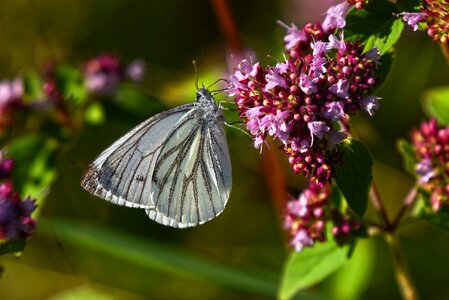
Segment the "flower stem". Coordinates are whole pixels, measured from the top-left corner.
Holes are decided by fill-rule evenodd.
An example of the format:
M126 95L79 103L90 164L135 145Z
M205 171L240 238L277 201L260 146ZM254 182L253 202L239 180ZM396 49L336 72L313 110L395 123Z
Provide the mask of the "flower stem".
M403 299L408 300L415 300L419 299L417 292L414 285L407 267L403 259L403 256L401 251L397 239L393 235L389 234L390 235L385 235L385 238L390 247L392 254L395 271L395 276L399 286Z
M372 196L370 197L374 205L378 211L379 211L381 216L384 221L386 227L390 229L392 227L390 222L388 216L386 209L378 190L374 182L373 182L371 186L370 195Z
M413 186L410 190L405 199L404 198L404 202L400 210L394 219L391 225L393 227L391 228L396 228L406 211L407 211L414 202L416 198L417 194L417 191L416 186Z
M278 215L282 215L283 210L288 197L286 182L282 169L280 165L278 157L273 149L267 147L262 154L262 163L268 189L271 195L274 202L275 207L278 213Z
M236 24L232 14L227 0L214 0L212 1L215 12L218 18L218 22L228 44L229 49L232 53L236 52L240 52L242 49L242 45L238 33Z
M441 47L443 53L447 63L449 63L449 45L445 43L440 43Z

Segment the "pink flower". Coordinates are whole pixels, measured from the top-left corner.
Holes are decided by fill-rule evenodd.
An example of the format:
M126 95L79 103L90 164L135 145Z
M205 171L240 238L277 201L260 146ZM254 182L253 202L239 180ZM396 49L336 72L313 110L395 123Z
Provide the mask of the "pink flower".
M17 79L10 81L1 81L0 84L0 111L4 110L5 109L11 105L20 101L22 98L24 94L24 90L23 83L21 78L17 78Z
M330 87L329 90L331 92L337 96L344 99L349 97L348 88L349 90L349 84L347 80L345 79L339 79L338 82Z
M325 104L325 110L323 114L325 118L327 118L333 121L336 121L340 119L344 118L345 114L344 109L344 103L341 101L334 101L336 102L332 102Z
M308 247L313 246L314 242L314 240L308 235L306 230L301 229L294 235L292 239L291 244L297 252L304 250L304 247Z
M291 27L290 27L281 21L278 20L277 23L283 27L287 29L287 33L284 38L285 44L286 42L285 48L288 50L292 48L299 43L307 41L308 39L307 35L302 31L298 30L298 29L295 24L291 24Z
M268 91L278 86L284 88L286 88L287 83L285 79L281 76L274 72L270 73L269 72L266 76L266 79L267 83L265 87L265 91Z
M325 20L323 22L323 28L326 32L335 31L335 29L340 28L344 28L346 24L345 18L348 11L350 7L350 4L346 1L343 2L335 6L330 7L327 12Z
M426 16L427 15L423 13L403 12L396 15L401 16L405 23L406 21L408 25L412 27L414 31L418 30L418 23L422 21Z
M325 122L319 121L312 121L314 122L309 122L307 125L310 131L311 141L311 145L313 145L314 137L315 136L316 136L321 139L324 135L325 133L329 132L330 128L331 127L327 126Z
M374 115L375 112L379 107L378 99L379 100L381 99L381 97L373 96L366 96L360 101L360 105L361 104L363 109L368 112L370 116Z
M310 77L305 74L301 74L300 77L299 86L302 91L306 94L316 93L317 92L317 88Z
M339 51L344 52L346 51L346 41L345 43L344 38L343 31L340 35L340 39L335 36L336 35L331 34L329 37L329 47L335 49Z

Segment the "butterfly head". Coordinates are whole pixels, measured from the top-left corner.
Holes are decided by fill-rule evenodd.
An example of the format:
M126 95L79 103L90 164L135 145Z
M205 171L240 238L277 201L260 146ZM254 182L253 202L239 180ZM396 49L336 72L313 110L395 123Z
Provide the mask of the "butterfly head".
M196 102L197 102L202 105L204 104L207 105L216 104L215 101L215 100L211 93L207 88L203 87L197 89L196 96Z

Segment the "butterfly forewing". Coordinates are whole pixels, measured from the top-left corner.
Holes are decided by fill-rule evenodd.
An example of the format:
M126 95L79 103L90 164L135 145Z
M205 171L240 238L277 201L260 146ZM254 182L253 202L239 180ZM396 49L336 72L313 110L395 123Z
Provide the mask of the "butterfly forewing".
M196 102L178 107L156 115L136 127L104 151L87 169L81 183L84 188L95 195L117 204L145 209L150 218L162 224L181 228L195 226L203 223L215 217L223 211L230 193L232 183L229 153L223 129L224 119L221 110L207 89L198 89Z
M151 184L151 176L153 172L157 156L163 143L174 127L177 122L193 108L193 104L188 104L161 113L152 117L139 125L129 132L100 154L94 162L89 165L82 179L81 183L82 187L95 195L117 204L133 207L148 208L153 206L150 196Z

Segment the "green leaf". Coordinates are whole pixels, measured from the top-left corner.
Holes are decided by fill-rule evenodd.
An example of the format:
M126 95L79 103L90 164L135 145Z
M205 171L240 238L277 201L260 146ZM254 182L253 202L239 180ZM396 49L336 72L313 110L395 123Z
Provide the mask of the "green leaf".
M118 295L111 294L99 289L93 287L89 285L81 285L83 286L78 286L60 292L50 298L50 300L74 300L85 299L106 300L121 299L121 297L115 297Z
M331 284L333 299L351 300L352 299L361 299L363 294L371 282L372 273L375 267L375 254L372 241L366 240L360 240L357 244L357 248L351 258L332 278Z
M380 88L381 87L383 83L385 83L389 74L393 63L394 57L394 53L390 51L389 53L383 54L379 62L380 62L377 69L377 75L379 78L380 83L377 87L376 85L376 90Z
M125 111L133 114L137 116L148 117L156 112L154 111L159 111L165 108L157 99L146 94L142 90L135 86L129 85L121 85L117 92L117 104Z
M359 216L363 216L367 207L368 195L372 179L372 171L373 161L370 153L367 147L363 143L353 140L348 143L340 145L339 148L343 155L343 165L336 165L336 182L346 199L350 208Z
M56 175L56 170L54 164L54 157L58 145L55 139L46 139L33 135L27 135L12 141L8 146L8 150L7 155L15 160L15 166L13 172L13 180L15 189L20 193L22 197L30 196L37 200L38 208L33 214L34 218L38 215L43 203L47 190L52 182Z
M21 239L22 240L11 241L1 244L0 245L0 255L2 255L10 253L20 253L24 250L26 242L25 240Z
M365 46L365 51L366 51L374 47L378 48L382 55L388 53L390 50L398 40L403 29L404 25L400 18L393 16L393 14L398 12L393 4L386 0L371 1L365 9L359 10L354 9L350 11L346 18L345 36L353 40L360 40Z
M400 12L419 12L419 7L422 7L422 0L408 0L406 1L397 1L397 3L395 5Z
M317 283L322 280L342 266L347 260L347 248L340 248L333 242L317 243L311 248L306 248L300 252L293 252L288 258L284 268L279 294L279 299L289 299L298 291Z
M398 152L400 153L402 158L403 164L405 170L412 175L415 175L415 169L417 162L416 157L416 153L415 149L407 140L401 139L399 140L398 140L396 145L397 147Z
M98 102L92 102L86 109L84 113L84 118L86 123L90 125L98 125L104 123L106 118L104 110L102 105Z
M449 230L449 212L445 211L441 211L437 213L428 214L421 216L421 218L427 221L435 226L445 230Z
M423 94L422 101L423 108L425 112L429 117L436 118L440 124L449 125L449 86L441 87L431 89L427 91Z
M278 282L277 275L259 271L242 270L214 262L195 255L186 253L180 249L150 241L125 233L96 225L59 219L48 220L42 219L39 224L40 233L44 231L52 234L56 234L61 240L76 246L82 247L83 251L92 250L98 251L104 255L110 256L128 263L137 265L142 268L147 268L148 272L157 270L164 273L202 281L244 292L262 296L271 299L275 297Z
M343 211L345 206L346 206L346 201L341 191L337 185L333 185L335 186L332 186L332 189L330 197L332 203L334 207L341 211Z
M79 68L74 67L69 65L60 65L55 71L55 75L58 88L63 92L64 98L75 103L76 104L80 104L86 101L87 99L88 92L85 86L83 77Z
M43 83L38 73L36 72L28 72L23 76L24 92L25 94L29 100L33 100L40 99L43 97L43 88L42 90Z

